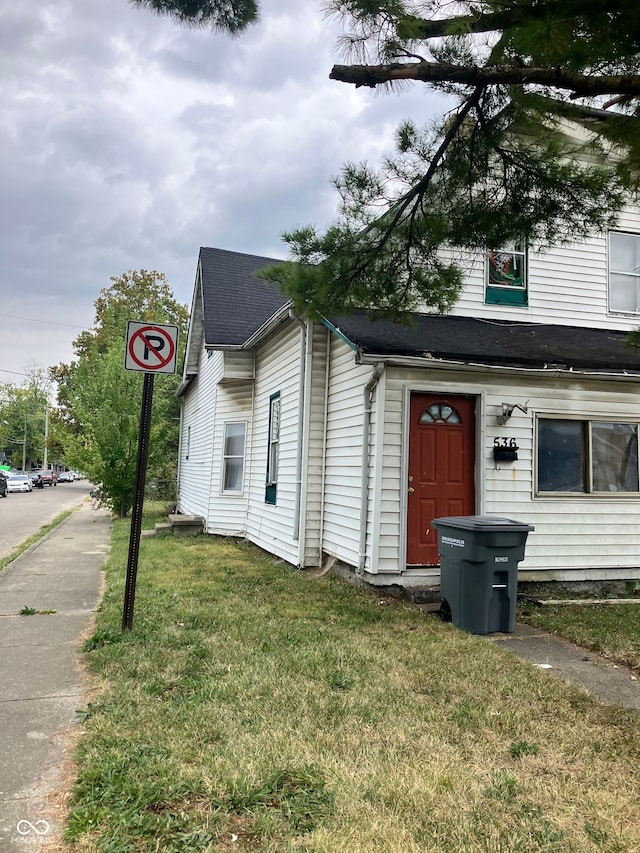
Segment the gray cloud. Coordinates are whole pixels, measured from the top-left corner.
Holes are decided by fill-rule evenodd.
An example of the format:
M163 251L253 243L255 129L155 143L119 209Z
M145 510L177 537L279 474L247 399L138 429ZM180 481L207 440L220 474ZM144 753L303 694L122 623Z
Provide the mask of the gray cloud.
M375 160L390 147L393 128L405 114L427 119L440 105L417 88L399 97L379 97L328 80L329 70L339 57L334 48L337 27L321 17L318 0L272 0L264 5L263 20L239 38L184 29L120 0L25 0L0 9L0 146L0 280L1 294L0 381L15 378L30 361L46 366L72 357L71 340L92 322L94 300L111 279L127 269L146 268L165 272L179 300L189 304L200 244L284 257L280 232L307 223L322 225L332 217L337 202L329 180L346 161ZM46 322L27 322L2 315L32 318Z

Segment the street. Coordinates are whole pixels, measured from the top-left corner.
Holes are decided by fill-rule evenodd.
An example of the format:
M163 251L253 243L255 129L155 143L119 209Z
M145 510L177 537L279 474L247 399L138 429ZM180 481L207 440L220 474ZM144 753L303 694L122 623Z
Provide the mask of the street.
M88 480L82 480L71 483L62 483L55 487L47 486L41 489L34 488L31 493L11 493L5 498L0 498L0 558L6 556L18 545L64 511L80 504L88 497L92 486Z

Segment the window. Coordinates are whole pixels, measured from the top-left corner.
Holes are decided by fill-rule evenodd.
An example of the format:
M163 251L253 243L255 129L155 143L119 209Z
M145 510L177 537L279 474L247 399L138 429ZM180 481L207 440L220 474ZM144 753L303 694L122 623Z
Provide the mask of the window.
M279 392L270 396L269 415L268 440L267 465L265 499L265 503L276 504L279 451L280 413L280 394Z
M185 459L188 460L190 455L191 433L191 428L190 424L187 428L186 442Z
M446 402L435 402L428 407L422 414L419 421L421 424L434 423L438 423L457 424L461 423L461 418L457 411L450 405Z
M609 232L609 309L613 311L640 313L640 235L617 232Z
M527 283L527 255L525 245L519 242L509 243L505 248L488 251L486 265L485 304L500 304L516 306L527 306L528 302Z
M578 493L639 493L638 444L638 423L606 422L540 418L538 424L537 469L537 493L573 492Z
M222 486L222 492L242 493L243 489L246 425L243 421L234 423L225 423L224 428Z

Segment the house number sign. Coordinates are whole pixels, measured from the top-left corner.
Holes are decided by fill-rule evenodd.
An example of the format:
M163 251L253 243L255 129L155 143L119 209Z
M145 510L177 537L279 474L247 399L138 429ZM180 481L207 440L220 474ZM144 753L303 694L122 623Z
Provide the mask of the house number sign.
M515 438L495 437L493 444L493 457L496 462L515 462L518 458L517 452L519 448L518 447Z
M518 449L515 438L495 437L493 443L494 447L499 448L506 448L514 450Z

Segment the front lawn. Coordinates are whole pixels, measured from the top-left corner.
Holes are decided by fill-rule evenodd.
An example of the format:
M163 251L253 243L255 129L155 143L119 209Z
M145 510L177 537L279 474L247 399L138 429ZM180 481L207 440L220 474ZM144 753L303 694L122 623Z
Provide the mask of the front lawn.
M128 537L128 523L117 521L107 569L107 589L94 635L86 643L86 659L97 683L91 703L82 712L84 734L77 751L78 775L65 836L71 851L195 853L245 851L496 853L636 853L640 848L640 718L637 713L599 704L581 690L545 674L484 638L465 634L401 601L382 600L332 577L299 572L244 543L209 538L177 539L167 536L142 540L133 631L120 631Z

